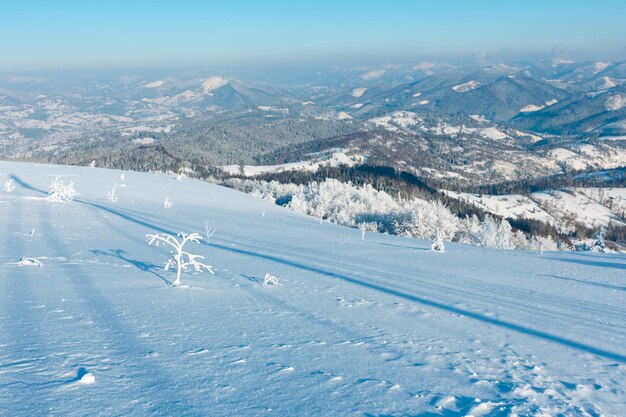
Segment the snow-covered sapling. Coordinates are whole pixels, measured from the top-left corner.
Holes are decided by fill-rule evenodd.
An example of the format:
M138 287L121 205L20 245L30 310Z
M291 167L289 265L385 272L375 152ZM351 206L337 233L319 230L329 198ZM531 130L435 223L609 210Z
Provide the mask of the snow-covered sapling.
M93 159L89 165L90 168L95 168L96 166L96 161L94 160Z
M122 173L119 177L119 179L124 180L125 180L125 173Z
M126 187L124 186L126 185L122 184L121 185L115 184L112 189L112 190L106 193L105 195L108 200L113 203L117 202L119 198L117 192L117 187Z
M213 235L216 231L214 228L209 226L207 221L207 223L205 225L205 231L206 239L207 243L210 243L210 240Z
M174 204L169 198L167 198L164 200L163 205L164 208L167 209L171 208Z
M366 229L362 223L358 225L358 228L361 232L361 240L364 240L365 236Z
M264 277L263 286L273 285L276 286L282 286L277 277L272 275L268 273L266 273Z
M23 266L35 266L40 268L44 266L43 265L37 258L22 257L18 263L18 265Z
M51 201L63 202L72 200L76 197L80 195L75 189L72 181L66 184L61 180L61 176L55 176L54 180L51 183L48 188L48 195L47 199Z
M440 252L441 253L445 252L445 246L443 238L441 232L437 230L435 239L433 241L431 245L431 249L434 251Z
M362 222L357 224L358 229L361 231L361 240L364 240L366 231L373 232L378 232L380 225L376 222Z
M16 186L14 179L10 179L4 183L4 192L8 193L12 193L15 190Z
M165 263L164 270L168 270L172 267L176 267L177 272L176 279L171 286L179 286L182 272L187 272L190 267L194 268L195 272L201 272L205 269L214 275L212 267L199 261L205 257L199 255L195 255L188 252L184 251L184 247L188 242L199 243L202 238L198 233L193 233L189 234L179 233L178 236L180 240L173 236L166 234L150 234L146 235L148 244L158 246L163 243L170 246L175 250L171 251L172 257Z

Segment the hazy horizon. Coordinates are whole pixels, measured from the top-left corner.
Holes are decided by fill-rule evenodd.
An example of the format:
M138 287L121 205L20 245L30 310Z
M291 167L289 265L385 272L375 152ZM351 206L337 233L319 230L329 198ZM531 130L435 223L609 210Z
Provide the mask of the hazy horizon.
M227 4L193 1L184 4L162 1L150 2L142 0L128 4L117 0L101 4L72 1L46 2L36 0L0 5L0 37L8 41L0 43L0 73L61 71L190 68L209 67L359 65L424 61L521 59L527 57L620 60L626 58L626 29L620 22L626 14L626 3L613 0L592 2L576 1L484 1L479 4L455 0L441 1L391 1L382 6L370 1L358 1L301 3L275 1L260 3L241 1Z

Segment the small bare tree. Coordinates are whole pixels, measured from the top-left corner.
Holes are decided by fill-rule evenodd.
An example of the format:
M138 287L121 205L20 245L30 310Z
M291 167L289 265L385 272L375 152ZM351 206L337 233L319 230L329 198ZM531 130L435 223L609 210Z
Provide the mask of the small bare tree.
M207 243L210 243L210 240L213 235L216 231L214 228L209 226L208 222L206 222L205 225L205 231L206 239Z
M202 238L198 233L193 233L189 234L179 233L178 236L180 240L173 236L166 234L150 234L146 235L148 244L158 246L163 243L170 246L175 250L171 251L172 257L165 263L164 270L168 270L172 267L176 267L177 271L176 279L171 286L179 286L182 272L187 272L190 267L193 267L195 271L201 273L204 269L214 275L212 267L199 261L205 257L198 255L194 255L188 252L184 251L184 247L188 242L199 243Z

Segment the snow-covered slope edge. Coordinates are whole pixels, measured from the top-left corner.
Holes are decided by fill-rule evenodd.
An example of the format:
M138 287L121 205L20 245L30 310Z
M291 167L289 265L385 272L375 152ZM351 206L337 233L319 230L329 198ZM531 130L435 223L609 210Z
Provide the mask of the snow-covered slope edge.
M295 213L235 191L192 180L177 181L164 175L126 173L122 181L119 171L0 162L0 183L13 176L18 186L12 193L0 193L0 336L0 414L15 415L83 415L87 414L144 415L484 415L622 415L626 405L626 308L623 301L626 258L622 255L497 251L450 243L445 254L430 252L428 242L370 233L362 241L359 232ZM215 275L184 275L182 288L167 287L173 276L160 268L169 254L144 242L146 232L203 231L207 223L218 230L209 243L193 247L215 269ZM74 202L55 203L42 199L54 174L73 181L81 196ZM282 287L263 287L260 283L266 272L278 277ZM21 257L33 257L44 263L42 268L16 265ZM103 194L120 182L118 203L109 203ZM86 371L94 376L94 384L79 383ZM175 204L167 210L162 205L166 197Z

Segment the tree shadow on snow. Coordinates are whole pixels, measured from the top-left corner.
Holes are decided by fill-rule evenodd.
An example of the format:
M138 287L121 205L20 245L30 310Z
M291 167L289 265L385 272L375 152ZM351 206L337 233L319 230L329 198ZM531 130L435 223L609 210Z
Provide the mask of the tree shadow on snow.
M147 272L157 277L169 286L173 283L155 271L164 270L161 266L150 263L137 260L130 258L126 255L127 251L120 249L109 249L108 251L102 250L90 250L94 255L101 256L108 256L116 258L127 263L144 272Z
M264 280L262 278L253 276L252 275L240 274L240 276L248 280L253 283L258 284L262 284Z
M201 242L205 246L210 246L211 248L270 261L302 270L319 274L329 278L344 281L365 288L459 315L508 330L513 331L581 351L592 354L626 364L626 354L610 351L540 330L485 315L480 313L414 294L375 282L353 277L280 257L251 250L236 248L212 242L211 243ZM135 217L123 211L85 200L77 199L76 202L97 208L131 222L159 232L175 236L176 232L141 219ZM626 268L623 264L564 259L558 258L547 258L561 261L583 263L594 266L621 268ZM23 187L42 193L46 192L33 187L13 175L12 178ZM155 273L150 267L145 270L159 276L163 281L164 278ZM139 261L136 266L141 269L145 263ZM130 263L128 258L118 257Z
M620 291L626 291L626 287L625 287L603 283L600 283L591 281L587 281L570 277L565 277L556 275L548 274L537 274L538 276L542 276L556 279L574 282L580 283L588 285Z
M576 258L555 258L553 257L548 259L564 262L579 264L589 266L607 268L626 269L626 262L615 262L615 257L613 262L606 262L601 260L597 260Z

